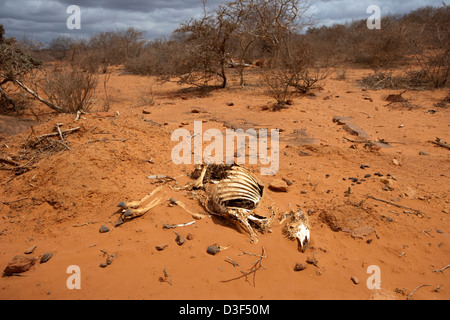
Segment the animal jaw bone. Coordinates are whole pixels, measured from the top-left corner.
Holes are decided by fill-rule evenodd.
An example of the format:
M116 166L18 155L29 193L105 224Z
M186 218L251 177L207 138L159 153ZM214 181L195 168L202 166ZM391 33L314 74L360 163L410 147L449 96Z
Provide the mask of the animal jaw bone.
M285 226L284 225L283 232L291 239L297 239L300 249L303 253L306 249L306 248L310 241L310 227L309 220L302 210L296 211L291 211L285 214L284 214L283 218L280 222L281 225L286 219L289 219Z

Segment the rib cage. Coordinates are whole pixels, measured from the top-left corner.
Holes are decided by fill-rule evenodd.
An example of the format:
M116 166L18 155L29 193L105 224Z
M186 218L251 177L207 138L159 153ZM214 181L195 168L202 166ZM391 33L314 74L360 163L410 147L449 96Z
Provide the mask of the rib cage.
M224 213L231 208L251 210L255 209L261 199L263 191L263 188L247 169L237 166L233 166L228 172L227 178L219 181L215 186L211 194L209 203L215 209L216 213Z

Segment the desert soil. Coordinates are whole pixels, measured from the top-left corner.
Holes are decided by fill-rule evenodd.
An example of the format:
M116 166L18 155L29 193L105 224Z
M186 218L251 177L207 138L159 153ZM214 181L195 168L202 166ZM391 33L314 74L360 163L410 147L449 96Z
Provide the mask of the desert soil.
M82 127L66 137L67 150L38 155L41 159L20 176L7 170L12 164L0 163L0 267L2 271L12 258L35 246L31 256L39 258L48 251L54 254L45 264L37 262L27 272L0 278L0 299L406 299L417 288L410 299L450 299L450 269L436 271L450 264L450 245L449 150L429 142L437 137L449 142L449 110L434 105L449 93L445 90L407 91L402 95L408 102L390 104L385 98L390 94L398 94L400 90L362 90L355 82L371 70L348 69L346 81L337 80L333 73L313 95L293 96L293 104L278 112L267 108L274 100L255 82L241 89L234 78L230 88L203 94L172 83L160 84L147 77L127 75L116 68L108 82L110 108L108 112L94 110L75 121L75 115L56 115L38 105L40 122L1 116L0 157L21 160L18 156L31 151L22 147L30 134L41 135L54 132L55 123L62 123L61 129ZM187 164L175 165L171 159L171 150L178 142L170 141L174 129L185 128L193 134L195 120L203 120L203 130L214 128L224 131L228 128L280 129L279 171L273 176L260 175L261 164L245 164L267 187L273 179L285 179L292 183L286 192L276 192L265 188L265 195L275 202L280 213L301 208L308 215L311 226L311 243L305 252L298 251L297 242L283 236L282 225L276 219L270 233L258 234L258 243L250 243L249 235L225 220L210 216L197 220L179 206L169 206L169 197L181 200L191 212L205 213L196 198L199 193L176 189L192 181L189 175L195 166ZM164 201L144 215L116 227L118 202L139 200L160 185L164 186ZM352 123L367 134L366 140L388 142L389 146L366 145L343 125L332 121L335 116L348 117ZM67 289L68 266L79 266L81 289ZM379 266L380 289L370 289L365 282L373 275L370 266ZM149 179L148 175L168 175L177 180L164 182ZM229 248L212 255L206 252L212 243ZM196 223L173 229L164 228L164 224L180 224L192 221ZM175 241L177 234L191 238L179 246ZM99 84L97 109L105 99ZM242 276L261 261L257 272ZM101 225L107 226L111 232L99 233ZM293 271L297 263L305 266L305 270ZM103 268L108 256L111 263ZM161 252L155 248L167 245Z

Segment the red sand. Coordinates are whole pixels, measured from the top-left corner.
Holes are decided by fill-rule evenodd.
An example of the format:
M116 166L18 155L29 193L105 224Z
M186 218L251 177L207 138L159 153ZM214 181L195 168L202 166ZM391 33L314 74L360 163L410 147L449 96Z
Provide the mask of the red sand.
M261 110L273 100L257 85L240 89L235 81L231 89L217 90L203 97L191 92L183 93L176 84L158 84L145 77L113 74L108 84L111 97L110 112L88 113L76 123L74 114L41 116L44 123L33 127L37 135L53 132L54 123L63 123L63 129L83 126L69 136L70 149L44 158L30 171L14 178L10 171L0 170L0 269L4 269L11 259L33 245L37 246L32 255L37 257L49 251L54 255L46 264L36 263L30 270L18 276L0 278L0 299L404 299L420 285L428 284L412 294L412 299L450 299L449 269L436 272L450 263L449 218L449 150L428 142L438 137L449 141L449 110L433 106L448 93L444 90L406 92L403 96L410 101L412 108L386 102L387 95L399 92L393 90L363 91L355 84L368 70L349 70L347 81L337 81L331 76L314 96L293 97L294 104L280 111ZM280 136L280 167L276 176L259 176L259 165L247 165L266 185L276 178L284 178L293 182L287 193L267 192L282 212L299 207L307 212L310 208L311 244L303 254L297 250L297 243L284 237L277 219L271 233L259 234L259 243L250 243L248 234L217 218L207 217L190 226L164 230L162 225L192 222L192 217L180 207L168 207L166 201L141 217L125 223L108 233L98 233L102 224L112 229L117 219L117 204L122 201L138 200L158 186L146 177L154 173L176 177L180 186L192 180L185 176L193 170L193 165L174 165L171 160L171 150L177 143L170 140L171 133L180 126L192 132L194 120L203 120L203 129L231 127L282 129ZM369 134L372 140L381 139L392 142L392 148L371 149L343 138L357 139L332 120L334 116L352 117L353 123ZM9 137L14 121L1 122L0 157L17 155L30 130ZM81 289L68 290L66 283L68 278L67 267L79 265ZM184 191L173 191L166 195L182 200L192 211L203 212L203 208ZM368 268L372 264L380 268L381 290L367 288ZM251 268L258 257L242 254L242 250L260 255L264 247L267 256L255 274L232 280ZM369 195L424 212L423 218L411 211L365 197ZM156 105L142 105L143 96L151 84ZM205 251L213 243L230 248L213 256ZM186 237L190 232L194 237L180 246L176 244L174 231ZM390 191L383 190L384 185L381 181L388 173L395 178ZM105 269L98 266L106 261L103 251L116 256ZM367 173L372 175L360 184L352 183L348 177L364 178ZM294 272L295 263L307 265L305 270ZM164 251L157 251L154 246L168 244ZM357 231L374 230L370 233L357 236ZM233 266L225 257L235 260L240 266ZM304 129L303 134L295 135L295 129ZM369 164L371 168L361 169L361 164ZM306 262L316 258L316 266ZM350 277L359 278L356 285ZM424 150L430 155L418 155ZM385 176L374 176L377 171ZM152 158L153 164L145 161Z

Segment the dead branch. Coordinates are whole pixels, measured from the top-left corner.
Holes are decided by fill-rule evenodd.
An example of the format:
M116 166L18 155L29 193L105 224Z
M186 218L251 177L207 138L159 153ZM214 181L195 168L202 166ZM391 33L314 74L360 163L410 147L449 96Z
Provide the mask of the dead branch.
M444 142L439 138L437 136L435 141L431 141L431 140L428 142L435 144L439 146L447 149L450 150L450 145L445 142Z
M8 204L18 202L29 199L26 197L27 198L16 199L18 200L6 201L1 201L2 204Z
M52 109L60 113L64 113L64 109L46 100L41 97L35 92L19 81L20 80L15 79L14 82L16 83L26 91L36 98L38 100L46 105Z
M432 286L429 284L423 284L421 285L420 285L417 287L407 296L407 300L412 300L412 298L411 298L413 293L420 288L426 286Z
M0 158L0 163L5 163L9 165L12 165L17 167L21 165L20 164L10 159L2 158Z
M423 216L424 214L425 213L420 210L419 210L404 206L399 204L393 203L393 202L378 198L375 197L370 195L365 195L365 196L374 200L383 202L400 208L411 210Z
M442 272L442 274L444 270L450 267L450 264L440 269L433 270L433 272Z
M46 134L36 137L38 140L42 140L40 139L53 136L57 136L60 135L60 133L58 132L55 132ZM61 134L73 132L78 130L82 127L76 127L74 128L63 130L62 129Z
M245 277L247 282L248 282L247 276L252 275L253 275L253 285L255 288L256 284L255 281L256 273L260 268L265 269L263 265L262 264L262 259L267 257L265 253L265 250L263 246L262 248L262 252L260 255L246 252L242 250L240 251L244 252L240 255L248 254L247 255L257 256L258 258L254 263L253 265L247 272L241 271L242 275L228 280L222 280L223 283L232 281L240 279L240 278Z

